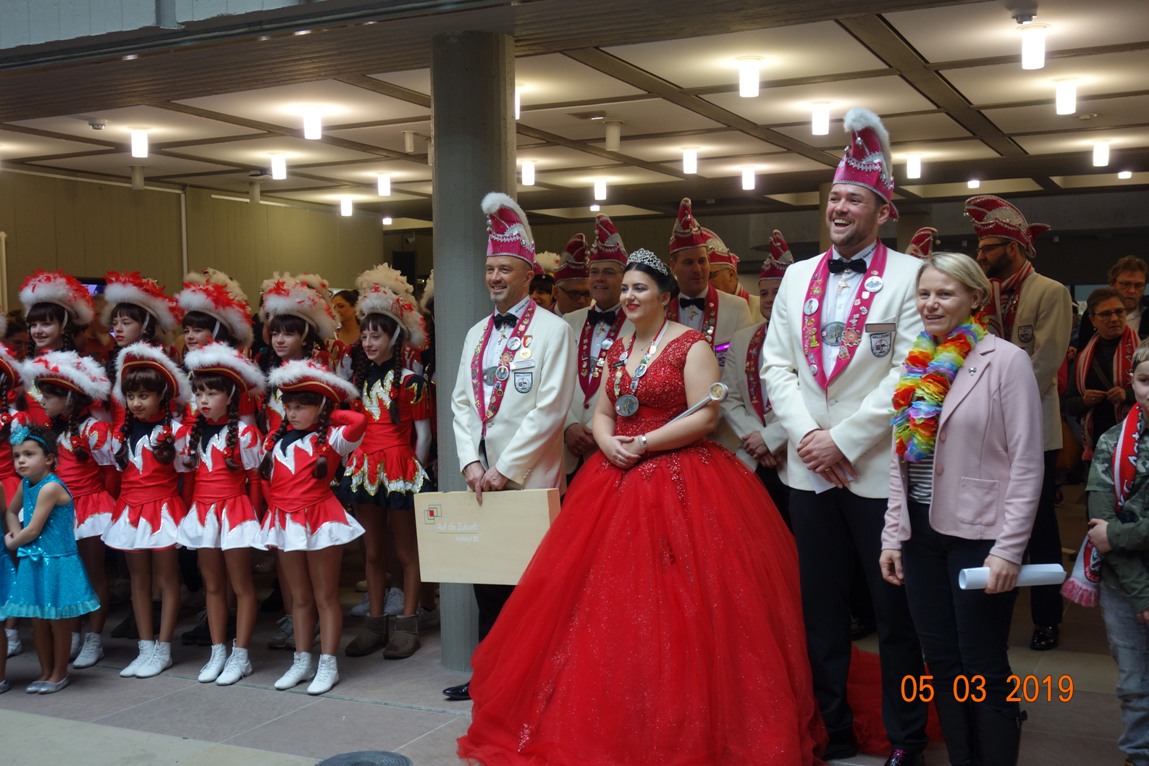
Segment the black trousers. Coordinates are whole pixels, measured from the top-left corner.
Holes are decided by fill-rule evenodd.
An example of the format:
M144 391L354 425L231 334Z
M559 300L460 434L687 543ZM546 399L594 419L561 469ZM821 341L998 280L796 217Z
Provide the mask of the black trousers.
M515 587L511 585L474 584L473 589L478 608L478 638L480 642L485 639L492 628L503 607L509 599Z
M853 717L846 695L851 655L851 623L850 594L855 555L861 560L873 602L881 665L883 721L892 746L915 752L924 750L928 742L926 732L927 704L904 701L901 694L902 680L907 674L916 677L924 674L921 650L909 611L904 589L885 582L879 569L880 543L887 500L857 497L846 489L832 489L820 494L791 489L791 520L799 555L800 582L809 656L812 668L815 693L832 745L851 741Z
M1056 478L1056 459L1058 450L1044 452L1045 463L1044 476L1041 493L1030 539L1026 552L1027 563L1062 563L1063 557L1055 508ZM1063 603L1059 585L1032 587L1030 591L1032 621L1036 625L1054 626L1062 623Z
M788 528L791 527L789 512L789 488L780 478L776 469L758 465L755 471L757 476L762 483Z
M1006 737L997 736L994 726L983 724L982 718L1016 720L1020 712L1018 703L1005 701L1013 687L1007 680L1011 672L1008 655L1010 624L1018 590L992 596L978 590L965 591L958 589L958 574L962 568L981 567L996 541L967 539L940 534L929 525L927 505L909 502L912 537L903 543L902 552L906 594L935 689L935 702L951 764L1006 764L1016 752L1016 725Z

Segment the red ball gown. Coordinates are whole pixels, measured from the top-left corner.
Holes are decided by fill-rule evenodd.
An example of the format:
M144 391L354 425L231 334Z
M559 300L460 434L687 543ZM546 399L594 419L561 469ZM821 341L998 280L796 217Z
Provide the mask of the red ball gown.
M796 550L789 533L761 484L730 452L706 439L678 450L649 453L631 470L616 469L599 453L579 471L557 517L492 630L473 657L473 724L459 743L459 756L487 766L510 764L676 766L768 764L778 766L819 763L814 754L825 738L812 689L799 596ZM703 336L692 330L668 342L636 389L641 405L636 414L615 421L619 435L649 433L686 409L683 374L688 349ZM609 352L607 369L614 371L623 343ZM611 377L604 382L612 404L616 398ZM623 370L621 388L629 391L630 376Z

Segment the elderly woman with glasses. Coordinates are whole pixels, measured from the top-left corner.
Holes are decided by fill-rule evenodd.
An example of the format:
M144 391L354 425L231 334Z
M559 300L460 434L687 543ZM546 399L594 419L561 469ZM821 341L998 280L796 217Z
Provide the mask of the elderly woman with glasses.
M1091 293L1087 300L1087 315L1097 332L1077 354L1065 401L1065 408L1068 413L1081 419L1085 446L1084 458L1091 459L1093 445L1098 437L1122 420L1134 402L1131 385L1132 355L1139 342L1137 334L1126 322L1126 309L1121 295L1109 288L1099 288Z

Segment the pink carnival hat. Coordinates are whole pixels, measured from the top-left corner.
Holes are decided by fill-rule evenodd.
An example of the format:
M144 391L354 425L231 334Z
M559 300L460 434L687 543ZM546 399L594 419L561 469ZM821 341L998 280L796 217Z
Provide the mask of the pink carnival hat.
M685 196L681 201L677 217L670 241L670 255L672 256L678 251L694 247L707 245L709 238L693 216L691 199Z
M491 191L483 199L481 205L483 211L488 217L488 239L487 256L510 256L522 259L533 267L536 261L534 240L525 214L516 202L506 194Z
M868 109L854 108L845 113L844 127L851 135L851 139L835 172L833 182L861 186L871 190L890 206L890 218L895 221L899 216L892 200L894 185L888 133L878 116Z
M703 227L702 230L707 238L708 259L712 270L716 268L730 268L736 271L741 259L725 245L723 240L713 231Z
M928 257L932 252L935 237L937 233L937 229L932 227L922 227L914 233L906 250L906 254L921 259Z
M625 269L627 254L623 242L614 224L607 215L600 213L596 215L595 226L596 237L588 256L589 262L615 262Z
M580 232L572 236L566 245L560 258L558 267L553 274L556 283L566 280L579 279L586 279L589 275L587 257L587 243L585 235Z
M1051 228L1047 225L1039 223L1029 224L1020 210L1002 198L991 195L978 195L965 200L965 214L972 220L975 231L979 239L985 237L997 237L1017 241L1026 252L1028 258L1032 259L1036 256L1035 241L1037 237Z
M788 245L781 232L775 228L772 234L770 245L770 256L763 262L758 279L782 279L787 268L793 263L793 256Z

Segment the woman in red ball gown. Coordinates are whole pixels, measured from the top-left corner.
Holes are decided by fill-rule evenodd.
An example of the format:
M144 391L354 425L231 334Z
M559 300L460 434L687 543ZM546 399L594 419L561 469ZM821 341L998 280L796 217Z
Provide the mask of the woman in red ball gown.
M492 630L476 651L470 692L474 701L472 726L459 743L459 756L484 766L545 763L557 766L814 764L824 733L813 696L798 590L796 553L791 537L760 483L731 453L704 438L715 426L719 410L715 403L675 422L670 421L704 396L720 374L714 354L701 334L664 318L671 278L664 265L649 250L632 253L623 279L622 306L636 331L611 347L593 430L601 452L580 470L560 513Z

